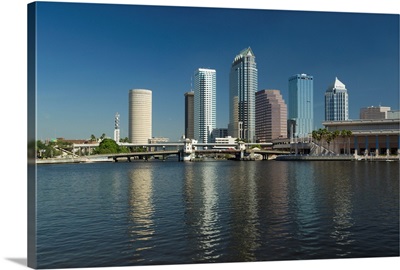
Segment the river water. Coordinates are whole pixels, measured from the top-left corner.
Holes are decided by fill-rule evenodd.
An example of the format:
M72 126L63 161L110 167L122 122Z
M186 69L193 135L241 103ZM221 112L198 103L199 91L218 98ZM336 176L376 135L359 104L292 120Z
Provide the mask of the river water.
M172 264L207 262L230 262L338 258L354 258L399 256L399 162L341 162L337 161L293 162L266 161L252 162L227 161L201 162L154 161L146 162L138 161L130 163L105 163L42 165L37 167L37 250L38 268L53 268Z

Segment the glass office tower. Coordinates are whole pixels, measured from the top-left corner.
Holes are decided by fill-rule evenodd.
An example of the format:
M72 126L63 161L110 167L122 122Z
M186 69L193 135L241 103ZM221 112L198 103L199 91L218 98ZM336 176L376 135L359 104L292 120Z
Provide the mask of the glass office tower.
M207 143L211 142L211 135L212 131L216 128L216 71L213 69L208 69L200 68L195 71L194 78L194 138L200 143Z
M288 102L289 106L288 121L288 128L290 135L294 137L301 138L309 136L312 132L313 128L313 76L305 74L297 74L289 77L289 98Z
M348 112L348 94L344 84L336 77L334 83L326 90L325 95L325 121L344 121L348 120L349 113Z
M255 56L250 47L243 50L235 57L230 70L230 82L229 86L230 90L230 113L228 131L229 135L235 138L243 139L249 142L255 142L255 95L258 85L258 72L256 67Z

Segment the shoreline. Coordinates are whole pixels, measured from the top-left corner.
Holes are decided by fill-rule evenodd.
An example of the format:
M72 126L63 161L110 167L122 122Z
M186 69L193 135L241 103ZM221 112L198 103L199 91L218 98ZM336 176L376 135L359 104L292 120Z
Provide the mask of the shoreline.
M35 163L38 164L67 164L86 163L90 163L109 162L113 162L113 160L111 159L106 158L102 157L95 157L91 158L85 157L79 157L75 158L57 158L39 159L35 159Z
M267 161L330 161L369 161L376 162L374 161L396 162L400 161L400 156L386 156L370 157L360 156L356 157L352 156L319 156L297 155L281 155ZM114 160L103 156L94 156L90 157L63 158L36 159L32 162L39 165L42 164L67 164L90 163L97 163L114 162ZM197 162L197 160L191 162ZM247 159L242 161L248 161ZM135 160L138 161L143 161L141 160ZM260 160L254 160L257 161L262 161Z
M373 161L371 162L380 161L398 161L400 160L399 156L380 156L376 157L362 156L339 156L341 155L335 156L321 156L295 155L284 155L280 156L277 156L275 160L278 161Z

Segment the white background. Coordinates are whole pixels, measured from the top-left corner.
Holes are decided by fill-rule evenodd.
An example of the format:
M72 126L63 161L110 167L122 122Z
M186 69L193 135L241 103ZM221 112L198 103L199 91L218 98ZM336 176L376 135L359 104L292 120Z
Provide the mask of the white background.
M0 269L25 269L27 254L27 168L26 150L27 140L27 39L27 4L31 1L19 0L1 0L0 5L1 34L0 45L0 102L1 117L0 142L1 173L0 182L0 225ZM302 0L281 0L277 1L269 0L249 0L245 1L211 0L172 1L136 0L102 1L84 0L88 3L106 3L196 6L274 9L322 11L337 11L400 14L400 6L396 0L382 0L378 1L362 0L336 0L332 1ZM397 269L400 265L400 257L394 258L316 260L302 261L222 264L206 264L170 266L90 268L94 269L133 269L137 270L146 269L204 269L241 269L246 266L255 269L335 269L380 269ZM62 2L79 2L65 0Z

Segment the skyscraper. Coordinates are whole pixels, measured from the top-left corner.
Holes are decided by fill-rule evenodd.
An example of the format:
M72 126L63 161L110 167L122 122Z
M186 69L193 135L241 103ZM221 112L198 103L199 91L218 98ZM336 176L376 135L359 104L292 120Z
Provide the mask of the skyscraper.
M256 137L258 142L270 142L275 139L280 138L287 138L287 107L285 103L279 90L261 90L256 93L255 104L256 113L255 115Z
M194 139L194 93L195 92L191 91L184 94L185 98L185 138Z
M289 132L293 134L294 137L306 137L312 132L313 128L313 76L305 74L297 74L289 77L289 105L288 126Z
M388 119L388 115L391 110L391 107L384 107L379 105L378 107L370 106L372 107L361 108L360 111L360 119Z
M325 95L325 121L344 121L348 120L348 94L344 84L336 77L334 83L326 90Z
M200 68L195 71L194 78L194 138L202 143L206 143L211 142L210 136L212 132L216 127L216 70Z
M256 67L255 56L250 47L249 48L242 50L234 59L231 66L230 75L230 81L229 85L230 91L230 98L229 107L230 111L228 131L229 135L236 138L244 139L250 142L255 142L255 95L258 85L257 69Z
M142 144L147 144L149 139L152 137L152 91L145 89L133 89L129 91L129 139L131 143Z

